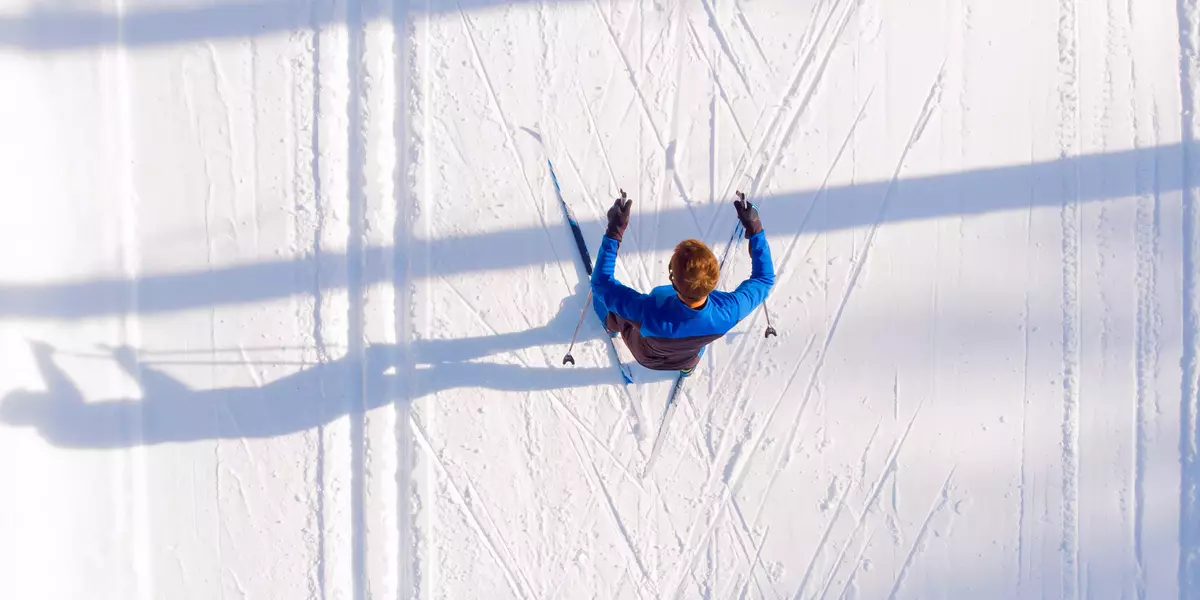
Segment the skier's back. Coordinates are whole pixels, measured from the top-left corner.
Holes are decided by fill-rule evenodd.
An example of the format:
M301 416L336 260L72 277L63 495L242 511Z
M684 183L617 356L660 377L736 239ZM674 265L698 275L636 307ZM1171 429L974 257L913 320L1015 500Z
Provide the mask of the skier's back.
M742 198L733 204L744 227L752 262L752 274L731 293L714 290L720 275L718 262L712 252L700 241L693 239L684 240L676 246L670 262L670 285L656 287L649 294L642 294L620 283L614 276L616 255L630 216L632 200L618 199L608 212L608 228L602 241L591 280L594 308L611 335L619 334L638 362L645 367L654 370L681 370L686 376L694 369L708 344L724 335L765 300L774 283L774 272L768 244L756 208Z

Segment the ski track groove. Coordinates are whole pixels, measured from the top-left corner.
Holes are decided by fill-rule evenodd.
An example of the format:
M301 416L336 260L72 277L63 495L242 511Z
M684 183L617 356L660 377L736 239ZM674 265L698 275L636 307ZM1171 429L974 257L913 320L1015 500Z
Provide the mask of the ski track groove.
M753 95L753 90L745 73L743 64L734 53L730 43L723 29L718 21L717 17L709 0L700 0L708 17L708 25L715 35L723 53L730 62L733 68L742 82L748 94Z
M503 335L490 324L481 311L452 283L444 276L437 276L438 280L444 284L463 305L494 337ZM530 363L524 356L526 349L514 349L509 352L515 357L527 368L533 368ZM542 346L537 346L537 351L542 357L543 364L549 365L553 364L546 350ZM533 325L526 320L526 325L532 329ZM522 312L521 317L525 318Z
M772 138L787 105L799 89L804 76L816 53L818 44L815 42L827 32L835 10L831 9L813 39L813 44L800 62L792 75L790 85L774 105L779 107L774 113L757 148L752 152L744 151L737 164L720 197L725 198L729 196L730 190L735 182L745 177L749 171L750 157L761 154ZM708 228L706 236L711 235L713 229L718 221L718 215L714 215L713 219ZM837 37L830 41L826 54L831 54L837 46ZM768 111L765 105L761 111L755 126L756 130L759 124Z
M548 395L556 406L568 414L573 425L583 434L594 442L616 464L621 467L621 471L640 489L644 490L636 478L625 469L620 460L612 453L611 449L583 424L582 420L569 408L555 392L549 391ZM494 335L501 334L485 321L475 307L448 281L443 281L461 302L475 313L476 317L480 319L481 324ZM513 351L513 355L523 367L530 369L535 368L523 357L519 351ZM543 359L548 357L543 351Z
M914 540L898 574L894 579L893 586L888 596L888 600L893 600L900 587L927 532L932 520L948 502L948 491L956 466L951 468L940 491L934 499L928 512Z
M922 136L924 129L936 108L945 68L943 63L920 112L906 145L901 153L889 185L882 198L878 214L869 231L864 248L857 259L828 332L796 418L789 434L787 443L781 446L780 462L784 455L783 450L791 446L798 431L829 349L845 309L853 292L856 288L857 281L868 258L877 232L889 206L891 196L908 154ZM779 474L779 462L763 494L768 494ZM751 450L750 455L754 453L761 439L760 435ZM795 373L784 391L784 395L794 379ZM768 418L768 425L774 414L774 408Z
M685 55L682 50L683 37L679 35L680 25L685 16L676 14L671 27L671 39L676 46L671 58L674 63L674 83L671 94L669 122L668 145L663 154L663 178L655 201L654 222L654 246L657 247L660 218L667 193L667 181L671 180L675 182L681 196L686 199L688 196L682 185L676 169L677 157L680 151L678 143L682 74ZM649 269L646 263L650 256L641 255L639 262L647 278L645 285L650 286L653 280L649 276ZM699 224L690 201L684 201L698 228Z
M637 82L633 69L618 40L610 22L606 18L597 0L592 0L593 5L604 28L608 33L614 49L621 59L630 83L638 100L638 104L642 114L654 135L660 151L666 156L668 148L661 132L655 122L649 109L649 105L640 86ZM673 171L672 178L692 216L699 229L699 223L694 213L693 202L678 174Z
M589 471L595 475L595 481L608 503L609 509L619 533L621 534L631 554L642 573L644 582L653 590L653 582L644 566L620 517L597 468L594 456L589 452L586 461L574 437L568 436L573 450L584 473ZM590 515L587 525L581 528L570 545L571 552L563 557L562 563L555 568L562 568L572 555L583 532L592 531L598 517L593 511L599 502L599 498L594 487L590 490L593 494L584 513ZM641 586L636 586L639 597L643 597ZM553 597L558 588L558 584L548 597ZM559 586L562 581L560 577Z
M682 554L687 554L687 549L691 544L691 540L705 513L711 511L713 507L712 502L696 509L695 513L691 520L686 537L689 541L684 544L685 550ZM790 383L780 395L768 416L765 424L764 429L769 426L772 417L785 395ZM712 489L717 485L715 481L716 477L716 472L712 471L706 486L708 490L704 496L713 495ZM798 361L793 372L792 381L798 373L803 363ZM728 426L722 434L720 448L725 446L726 435L728 431ZM809 347L811 347L815 337L810 338ZM714 517L714 523L718 518Z
M766 182L770 180L781 156L789 144L802 116L806 113L809 105L817 90L834 51L837 47L836 41L840 38L850 22L852 17L865 0L853 0L836 29L828 51L823 56L812 78L807 91L805 92L783 134L779 139L777 148L767 158L767 168L762 188L766 188Z
M749 549L746 545L747 540L753 542L753 535L748 526L742 511L738 502L734 498L732 505L735 513L738 518L738 522L741 526L741 532L736 532L741 534L736 536L746 558L750 560ZM756 584L759 589L760 596L765 597L758 575L758 556L765 541L766 536L769 531L769 527L764 530L763 538L759 543L754 562L752 562L747 577L747 586L750 579L754 579Z
M703 515L715 508L717 512L689 561L686 568L689 572L699 554L699 550L711 535L719 521L720 516L725 510L744 479L752 457L758 450L780 403L785 396L799 370L799 364L790 379L787 387L783 390L769 414L763 427L755 434L749 450L739 458L733 474L723 493L719 495L720 506L716 507L710 504L706 509L699 512L693 525L693 529ZM811 395L825 357L827 349L837 327L836 320L826 338L824 346L809 382L808 389L798 411L798 415L786 444L781 445L780 459L781 461L785 448L790 447L802 416L811 400ZM761 499L760 506L778 478L781 471L778 460ZM849 294L843 297L843 308ZM715 484L710 481L710 488ZM678 595L680 587L674 595ZM689 538L693 533L689 532ZM680 580L682 585L683 576Z
M857 534L864 523L871 506L877 499L890 474L894 471L896 459L904 445L923 404L923 398L918 404L906 428L899 438L895 441L884 464L884 468L879 477L873 485L867 498L864 502L862 511L855 517L855 525L847 539L847 548ZM865 445L860 464L862 468L861 472L852 478L846 489L846 493L864 480L867 456L874 443L875 438L882 422L882 417ZM811 561L807 571L794 597L798 598L802 592L813 567ZM820 545L811 560L815 562L820 554ZM836 561L832 567L831 578L839 565ZM872 538L875 530L873 527L871 534ZM839 513L842 506L839 502Z
M1181 171L1182 255L1182 296L1181 300L1182 344L1181 360L1179 461L1181 466L1180 493L1178 588L1181 596L1188 593L1195 595L1198 583L1198 533L1200 518L1197 496L1200 492L1200 450L1197 446L1200 378L1198 374L1198 316L1197 261L1197 230L1200 226L1195 176L1197 166L1194 151L1196 132L1196 82L1198 71L1197 55L1200 51L1200 8L1194 0L1176 0L1176 13L1179 26L1179 76L1183 162Z
M1027 277L1023 302L1022 328L1023 333L1022 380L1022 398L1020 431L1021 445L1019 457L1020 469L1018 488L1021 492L1018 503L1017 560L1017 590L1022 588L1024 574L1024 553L1026 509L1027 451L1028 444L1027 437L1028 414L1030 405L1029 394L1030 338L1030 316L1032 311L1029 297L1030 281L1035 270L1032 264L1036 253L1031 250L1032 246L1031 233L1033 229L1033 193L1031 184L1030 191L1030 205L1026 212L1025 234L1026 266L1025 273Z
M530 590L532 594L533 587L525 573L522 567L521 561L517 560L514 553L506 542L503 535L498 535L500 530L487 508L488 502L478 502L479 509L487 520L492 531L496 531L500 549L504 551L509 561L514 565L515 570L526 590ZM473 499L481 497L470 478L466 478L465 484Z
M590 105L579 83L575 79L574 86L580 99L581 104L585 110L590 126L590 130L596 142L605 166L614 193L621 187L616 180L615 173L610 159L610 155L607 150L599 133L600 129Z
M718 89L718 95L729 110L731 118L743 143L745 149L749 149L750 140L736 115L735 109L724 85L721 81L712 62L707 55L703 52L703 48L693 24L689 20L687 23L689 35L689 45L695 54L703 60Z
M587 532L591 532L598 518L594 511L599 501L594 491L583 512L589 516L583 526L576 530L571 542L566 547L569 551L562 555L560 561L551 569L544 573L552 574L562 569L570 558L577 555L581 537ZM565 581L566 577L557 577L553 588L543 598L557 598L559 589ZM579 452L577 448L573 448L578 456Z
M736 403L730 407L729 415L722 426L721 435L717 445L718 456L724 456L722 450L727 448L726 443L730 429L738 413L744 417L749 400L745 395L745 391L751 379L742 377L739 381L736 392L733 394L733 398L742 398L741 402ZM732 363L739 359L744 349L746 340L750 337L747 333L727 361ZM763 343L761 339L756 339L750 359L751 364L758 364L758 358L762 351ZM815 336L811 336L807 345L796 362L798 369L806 360L815 340ZM710 482L714 476L713 469L719 464L716 455L709 462L709 471L707 478ZM710 398L707 424L712 425L712 412L711 407L716 403L715 396ZM723 374L731 373L730 367L723 368ZM725 380L723 376L719 383L723 384ZM714 389L720 389L720 385L716 385Z
M606 502L614 525L624 541L626 549L637 566L643 578L644 583L657 596L658 591L650 574L642 558L638 553L634 540L622 519L603 479L594 464L590 466ZM640 585L638 589L639 597L642 596Z
M572 155L568 152L563 152L577 180L581 183L580 187L584 194L591 208L604 218L607 212L607 208L600 204L591 193L587 186L583 184L583 179L579 168ZM636 236L630 236L630 244L635 254L642 255L641 249L635 240ZM650 280L650 275L643 261L633 261L641 267L642 275L648 280Z
M819 598L824 598L838 571L854 539L849 537L834 561L832 566L829 571L819 592ZM874 528L871 534L873 534Z
M646 100L641 87L637 82L634 71L614 31L610 22L604 14L597 0L591 0L597 12L598 16L606 31L615 51L621 59L621 64L624 68L631 85L639 102L639 108L650 127L661 150L666 150L661 132L654 121L649 109L649 104Z
M696 26L688 21L688 40L690 49L704 61L704 66L708 67L708 74L713 77L713 82L716 86L717 95L730 111L730 119L738 131L738 135L746 149L750 149L750 139L743 128L736 111L725 87L713 66L713 62L704 51L700 38L696 33ZM711 189L709 193L715 192L717 188L714 181ZM712 131L710 135L715 144L716 132ZM714 151L715 147L709 150ZM714 117L714 127L716 121Z
M464 515L472 529L480 539L489 553L500 567L507 583L515 595L523 600L529 597L527 591L520 586L513 568L501 557L495 544L489 535L483 531L482 525L470 509L461 491L450 476L444 463L441 458L433 449L423 427L410 415L410 426L416 435L417 440L433 460L434 465L442 476L452 494L451 499Z
M776 271L785 271L795 248L804 234L804 230L816 206L827 187L829 181L836 167L854 135L865 114L866 108L874 92L874 87L863 102L855 120L851 125L844 140L826 172L821 184L813 196L803 217L795 235L778 263L779 267ZM811 243L801 258L806 259L812 247Z
M867 549L870 545L877 530L875 527L868 534L866 540L860 549L855 561L854 565L838 597L843 599L849 590L850 586L853 585ZM824 598L824 591L821 597Z
M838 499L837 507L829 519L820 539L819 539L805 570L804 574L793 596L794 600L801 598L808 581L811 576L816 564L820 557L836 523L845 506L850 491L854 488L855 478L848 483Z
M750 39L763 63L767 68L773 80L777 76L777 71L769 61L758 37L754 32L739 3L735 2L734 9L739 22Z
M1157 404L1154 382L1159 381L1158 364L1159 333L1156 316L1156 305L1158 273L1155 258L1158 253L1159 234L1156 217L1157 209L1157 194L1143 192L1147 187L1141 167L1134 172L1137 197L1135 236L1136 276L1138 292L1135 337L1135 380L1136 386L1134 483L1133 536L1132 542L1135 565L1138 600L1146 600L1146 565L1143 546L1145 511L1145 479L1147 448L1150 442L1147 428L1153 421L1151 404ZM1137 87L1136 69L1131 59L1130 74L1133 89ZM1132 5L1127 3L1127 27L1132 28ZM1135 131L1139 130L1136 110L1131 105ZM1156 173L1151 175L1151 184L1157 188ZM1135 148L1140 145L1135 134Z
M767 537L769 533L769 528L764 533L755 552L754 558L750 565L745 581L742 586L741 592L738 595L739 598L744 598L749 588L752 578L758 588L760 597L766 598L761 584L756 575L758 567L761 561L761 553L762 549L765 545Z
M502 108L478 47L470 22L461 4L456 0L459 15L463 24L463 28L472 51L473 63L478 74L487 89L490 103L494 108L504 134L508 149L520 172L531 199L536 199L538 195L528 177L524 162L517 150L517 146L512 134L512 127ZM541 225L546 235L550 250L553 254L564 281L568 280L562 257L558 255L544 205L534 200Z
M551 393L547 395L553 400L555 406L566 413L570 420L577 430L593 441L613 462L619 469L619 471L644 494L645 490L638 478L627 470L624 464L612 453L611 449L594 434L591 430L586 427L575 413L559 398L557 394Z
M1062 465L1062 535L1059 547L1064 562L1061 577L1061 596L1066 599L1078 598L1079 576L1077 462L1079 450L1078 426L1079 378L1079 326L1078 271L1080 235L1078 196L1079 175L1078 171L1063 174L1063 202L1061 215L1063 296L1062 309L1063 410L1061 455ZM1060 78L1058 94L1060 156L1065 157L1078 154L1078 82L1076 0L1059 0L1058 71Z

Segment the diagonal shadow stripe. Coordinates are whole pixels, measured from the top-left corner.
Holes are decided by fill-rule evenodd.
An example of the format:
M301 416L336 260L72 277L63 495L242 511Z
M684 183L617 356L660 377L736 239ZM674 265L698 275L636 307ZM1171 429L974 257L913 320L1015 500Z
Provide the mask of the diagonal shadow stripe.
M115 45L119 42L126 46L153 46L203 40L256 36L344 23L344 17L334 13L328 6L315 9L308 2L274 0L266 2L231 3L212 6L194 6L135 11L124 15L92 10L56 10L34 11L17 16L0 17L0 48L13 47L30 51L49 52ZM457 4L447 3L444 8L433 7L432 13L512 4L512 0L460 0ZM384 3L370 3L363 6L363 21L384 17ZM409 12L422 12L414 6Z
M1042 162L898 180L882 224L948 217L965 217L1063 204L1063 178L1079 177L1078 202L1089 202L1180 191L1183 186L1184 155L1180 143ZM99 278L86 281L36 284L0 283L0 318L76 319L124 313L130 305L129 295L136 292L138 311L145 314L219 305L256 302L312 293L313 273L320 270L323 288L336 289L347 286L347 256L325 251L320 256L200 271L144 276L135 281L121 278ZM758 199L768 236L800 234L804 215L812 202L820 202L802 233L815 234L867 226L874 222L889 184L888 180L827 188L820 194L811 189ZM528 267L553 260L543 228L532 227L412 242L430 257L429 277ZM635 240L643 252L668 252L678 240L701 235L685 207L660 211L659 230L652 240ZM369 246L361 250L366 265L360 277L363 286L391 280L385 268L393 248L389 246ZM733 224L733 209L724 204L692 207L702 223L724 211ZM601 221L580 222L591 245L598 243L605 226ZM560 235L563 244L570 244L565 220ZM1200 180L1200 174L1192 173L1190 181Z

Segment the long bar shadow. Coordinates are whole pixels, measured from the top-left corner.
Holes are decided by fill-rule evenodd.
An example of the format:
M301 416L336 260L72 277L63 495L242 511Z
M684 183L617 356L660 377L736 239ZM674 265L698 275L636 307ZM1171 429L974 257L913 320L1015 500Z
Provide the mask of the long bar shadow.
M123 15L90 9L38 9L16 16L0 17L0 48L9 47L38 52L66 51L115 45L119 42L126 46L147 47L201 40L248 37L334 25L343 22L330 11L317 11L321 15L314 19L310 2L271 1L226 3L204 6L188 6L132 11ZM431 13L439 13L512 4L523 0L458 0L458 3L433 3ZM384 17L384 7L381 3L364 10L363 17L368 20ZM419 13L414 7L410 12Z
M1173 144L1034 163L901 179L805 190L757 199L769 235L776 239L800 234L811 235L865 226L958 216L964 217L1063 205L1065 181L1079 179L1069 194L1080 203L1176 192L1183 188L1185 163L1182 144ZM129 279L105 277L75 282L37 283L0 283L0 318L76 319L121 314L131 305L127 296L135 290L140 313L155 313L245 302L258 302L313 293L310 273L321 272L320 289L344 289L347 285L347 254L324 251L317 256L200 271L143 276L133 285ZM467 236L412 241L410 245L430 257L426 277L443 276L541 265L552 259L543 229L534 226ZM657 218L660 227L653 239L633 239L640 251L668 251L679 239L698 237L712 244L722 243L729 233L724 226L712 232L698 231L694 223L735 222L731 207L727 203L661 210ZM389 246L363 246L361 284L368 285L392 280L393 273L384 268L394 250ZM589 245L599 242L605 224L595 219L580 221ZM559 233L564 250L571 245L565 221ZM879 213L885 197L889 199L886 211ZM1200 181L1200 173L1189 173L1192 181Z
M55 359L55 349L38 341L31 345L46 391L14 391L0 401L0 421L9 425L35 427L51 444L75 448L109 448L215 439L268 438L317 428L345 415L361 420L364 412L394 402L405 402L446 390L471 387L518 392L597 386L624 386L616 369L610 365L529 367L520 365L474 362L470 360L565 340L573 330L583 296L566 299L559 314L545 325L518 333L417 343L412 351L422 367L403 365L396 345L373 344L340 359L312 366L264 385L196 390L125 348L111 351L112 359L141 384L143 399L115 398L89 403ZM598 339L601 329L597 323L581 330L581 340ZM670 373L648 373L638 383L668 380ZM138 431L130 425L141 422Z

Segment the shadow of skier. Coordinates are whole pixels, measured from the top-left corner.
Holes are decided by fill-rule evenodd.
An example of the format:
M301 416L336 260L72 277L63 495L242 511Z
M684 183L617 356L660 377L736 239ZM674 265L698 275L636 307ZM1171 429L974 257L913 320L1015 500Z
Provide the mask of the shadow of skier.
M579 315L568 298L557 316L544 326L517 333L486 337L423 341L413 345L417 360L408 365L400 364L400 348L391 344L368 345L360 356L349 355L303 369L260 386L231 387L207 390L196 390L147 361L139 360L131 348L111 349L111 358L141 385L142 399L118 398L89 402L56 362L53 347L41 342L32 343L33 354L46 386L45 392L15 391L0 401L0 421L10 425L35 427L50 443L65 447L88 448L121 447L212 439L273 437L315 428L348 414L371 409L394 402L404 402L454 388L478 388L519 392L623 384L614 366L529 366L470 361L472 359L562 340L574 327ZM361 376L363 399L350 398L349 381ZM647 381L666 380L668 375L651 375ZM600 330L598 325L589 332L596 338Z

